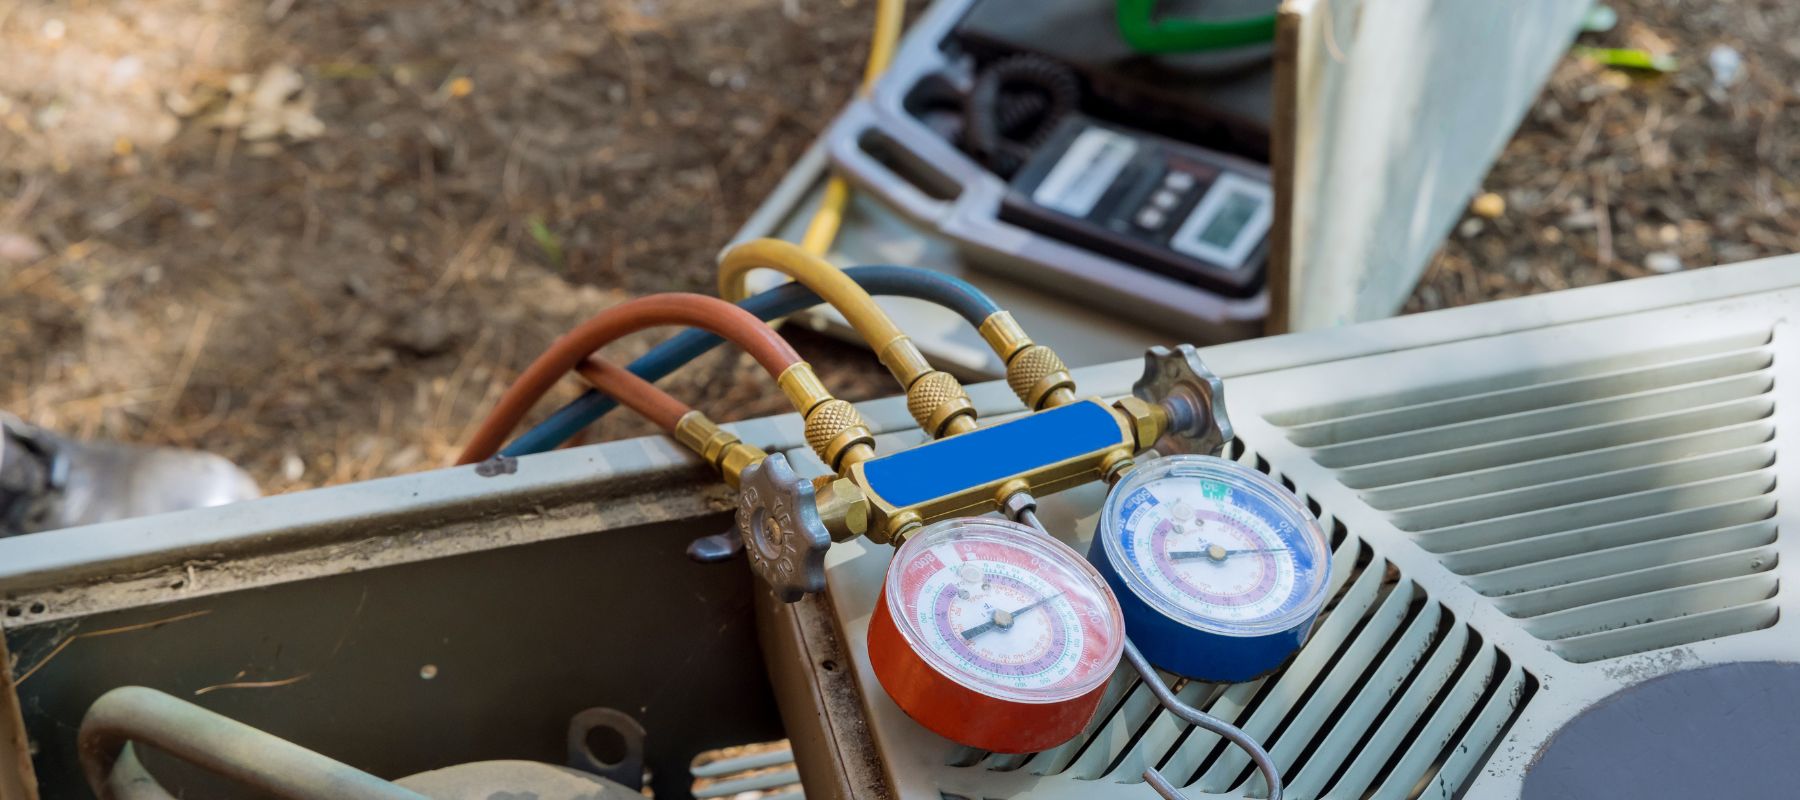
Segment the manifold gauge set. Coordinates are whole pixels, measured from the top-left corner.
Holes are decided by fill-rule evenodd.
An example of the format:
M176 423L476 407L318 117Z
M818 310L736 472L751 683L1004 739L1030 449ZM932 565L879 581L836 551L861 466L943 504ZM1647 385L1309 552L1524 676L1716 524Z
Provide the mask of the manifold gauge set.
M1327 596L1329 546L1314 516L1286 489L1250 467L1209 455L1176 455L1144 461L1110 489L1087 558L1037 529L997 518L959 518L928 525L903 541L888 569L867 638L871 666L889 696L916 722L961 745L999 753L1030 753L1056 746L1079 734L1098 711L1107 681L1117 668L1127 636L1159 670L1210 683L1252 680L1276 669L1303 644Z
M1243 682L1275 671L1303 645L1326 599L1330 559L1327 538L1313 515L1291 492L1262 473L1216 455L1231 438L1219 381L1187 347L1152 349L1132 397L1115 403L1070 398L1028 415L857 463L841 472L868 503L867 536L896 545L866 636L871 669L889 698L916 723L964 747L996 753L1034 753L1077 737L1101 711L1111 679L1129 652L1161 672L1207 682ZM1056 492L1093 480L1106 480L1111 486L1087 554L1078 553L1038 525L1031 492ZM767 471L758 469L745 480L764 505L739 516L751 555L770 550L770 531L821 523L793 509L840 507L842 502L759 484Z
M1266 750L1242 729L1190 706L1167 685L1167 675L1213 683L1250 681L1277 669L1303 646L1325 601L1331 560L1325 535L1305 504L1266 475L1219 456L1233 438L1221 382L1190 345L1150 348L1129 397L1082 397L1066 364L978 288L933 270L896 266L838 267L793 243L763 238L734 245L720 257L720 298L675 293L638 298L607 309L554 342L508 390L458 458L464 464L552 448L617 403L648 417L716 470L737 495L734 529L694 541L687 553L705 563L743 554L772 601L792 603L827 590L827 550L860 539L894 548L868 622L864 665L899 711L955 746L951 753L1029 754L1069 743L1117 702L1127 666L1167 712L1242 749L1261 772L1271 800L1281 798L1280 770ZM653 381L725 339L739 345L769 374L800 415L806 442L825 472L805 477L785 456L744 441L655 386ZM833 396L796 350L764 322L823 301L840 310L905 390L907 411L931 442L878 454L876 437L853 404ZM941 304L974 327L1006 368L1006 382L1027 412L982 426L974 401L953 376L934 367L873 300L873 291ZM1050 531L1037 517L1037 498L1099 481L1110 489L1094 531ZM572 369L595 387L504 448L500 446L534 400ZM622 367L597 356L594 350L644 327L670 324L696 326ZM756 268L781 271L799 283L749 295L747 274ZM1183 797L1152 765L1142 776L1166 800ZM1087 554L1068 546L1091 533Z
M832 545L861 538L895 547L867 630L868 667L888 696L911 720L966 749L1023 755L1058 746L1078 736L1101 712L1122 662L1130 666L1170 714L1218 734L1248 752L1277 800L1281 779L1270 755L1243 731L1181 702L1157 671L1209 682L1248 681L1276 669L1302 646L1324 602L1330 561L1324 534L1303 503L1265 475L1218 456L1233 437L1219 380L1190 345L1151 348L1130 396L1113 400L1081 396L1064 362L977 288L927 269L859 266L843 270L790 243L765 239L736 244L721 257L721 299L695 295L654 295L614 306L565 336L523 374L461 455L464 464L489 457L524 410L564 372L575 367L596 389L654 420L713 467L738 491L734 531L696 541L689 555L712 562L741 551L773 599L791 603L827 589L826 553ZM649 382L712 346L699 331L665 342L625 368L595 357L592 350L643 326L686 323L741 345L766 369L801 415L807 444L829 473L805 478L785 457L744 442ZM817 375L764 321L802 308L808 298L838 307L907 391L907 411L933 441L885 455L854 405L831 395ZM870 287L938 302L973 324L1007 369L1007 383L1028 413L980 426L974 403L955 378L934 368L872 300ZM1036 514L1037 498L1100 480L1111 490L1085 557L1043 526ZM807 295L785 287L746 297L746 274L756 268L777 268L805 286ZM566 433L605 411L583 397L539 426ZM528 453L555 443L557 434L532 432L513 445ZM1181 796L1152 766L1144 778L1167 799Z

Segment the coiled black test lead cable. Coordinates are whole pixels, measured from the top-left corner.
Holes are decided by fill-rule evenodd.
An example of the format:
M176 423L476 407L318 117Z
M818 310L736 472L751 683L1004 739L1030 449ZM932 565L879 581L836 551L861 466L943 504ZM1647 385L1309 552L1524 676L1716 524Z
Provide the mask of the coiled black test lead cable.
M1020 54L993 61L979 72L965 104L964 148L997 175L1007 179L1018 171L1066 115L1076 110L1080 99L1080 84L1073 71L1061 63L1038 55Z

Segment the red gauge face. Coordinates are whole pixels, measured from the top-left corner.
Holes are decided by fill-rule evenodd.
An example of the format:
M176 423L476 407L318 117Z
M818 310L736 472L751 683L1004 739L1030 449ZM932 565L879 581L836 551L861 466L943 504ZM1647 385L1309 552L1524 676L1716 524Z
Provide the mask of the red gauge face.
M1018 709L1032 706L1032 713L1055 711L1073 721L1065 739L1078 732L1119 660L1123 643L1123 624L1118 605L1097 572L1072 549L1028 527L998 520L971 519L940 522L906 539L889 568L880 613L871 630L871 656L890 693L916 720L939 719L939 733L967 744L1016 752L989 742L973 742L969 728L1000 724L1032 728ZM930 688L911 681L897 692L887 675L929 675ZM877 635L892 641L894 652L876 652ZM975 720L977 714L1001 714L1001 719Z

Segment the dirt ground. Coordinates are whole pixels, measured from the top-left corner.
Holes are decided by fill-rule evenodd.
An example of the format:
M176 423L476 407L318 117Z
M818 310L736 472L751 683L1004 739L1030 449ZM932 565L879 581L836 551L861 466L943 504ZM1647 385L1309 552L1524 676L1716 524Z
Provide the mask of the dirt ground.
M1411 312L1784 254L1800 252L1800 62L1800 5L1787 0L1633 0L1611 3L1620 21L1611 32L1581 36L1583 46L1636 48L1674 58L1678 69L1668 74L1608 70L1579 58L1566 57L1486 180L1486 190L1502 199L1505 211L1492 220L1472 213L1440 252L1405 309ZM1711 61L1730 57L1725 48L1742 60L1736 79L1722 84Z
M665 290L711 291L714 253L844 101L859 75L872 0L0 0L0 409L76 435L205 448L241 462L272 492L442 466L510 378L558 333L599 309L633 295ZM1491 198L1454 233L1406 309L1421 310L1799 250L1800 8L1784 0L1618 2L1619 27L1585 42L1668 52L1680 62L1672 75L1615 72L1567 58L1487 181ZM714 355L669 383L676 393L725 419L782 410L780 397L741 359ZM856 386L852 398L888 394L887 379L862 351L797 333L801 350ZM1719 44L1742 55L1741 77L1717 88L1708 55ZM591 433L596 438L647 432L644 425L620 413ZM608 352L624 358L642 350L654 336Z

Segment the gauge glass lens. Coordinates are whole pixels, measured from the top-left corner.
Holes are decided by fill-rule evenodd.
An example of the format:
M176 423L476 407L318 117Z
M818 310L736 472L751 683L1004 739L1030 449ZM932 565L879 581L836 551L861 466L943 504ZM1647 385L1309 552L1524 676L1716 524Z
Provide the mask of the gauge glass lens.
M1121 656L1123 623L1117 603L1097 572L1073 550L1031 528L998 519L958 519L934 524L906 539L887 574L888 609L908 644L938 671L966 687L999 698L1032 702L1054 702L1084 695L1109 677Z
M1106 553L1130 590L1167 615L1198 629L1231 635L1257 635L1287 628L1312 617L1323 604L1328 547L1317 522L1290 492L1261 473L1237 463L1209 456L1172 456L1149 462L1129 475L1108 497L1101 521Z

